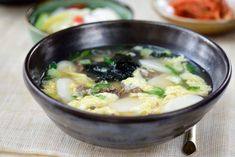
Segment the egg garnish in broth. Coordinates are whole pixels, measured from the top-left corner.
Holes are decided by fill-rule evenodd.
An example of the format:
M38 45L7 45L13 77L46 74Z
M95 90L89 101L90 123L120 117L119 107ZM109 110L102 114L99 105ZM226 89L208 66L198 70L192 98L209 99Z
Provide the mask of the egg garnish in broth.
M51 97L70 106L83 111L100 114L119 116L142 116L175 111L192 105L202 100L209 95L212 89L210 78L206 71L198 65L184 56L174 54L171 50L156 46L150 45L129 45L121 47L119 46L97 48L85 50L70 54L67 59L57 62L52 62L48 67L42 80L42 91Z

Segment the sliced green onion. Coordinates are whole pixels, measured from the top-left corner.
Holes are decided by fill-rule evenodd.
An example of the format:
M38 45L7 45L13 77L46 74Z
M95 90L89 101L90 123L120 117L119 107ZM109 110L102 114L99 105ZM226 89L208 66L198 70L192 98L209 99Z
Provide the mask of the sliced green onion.
M93 86L90 90L91 90L91 94L95 94L99 92L100 90L105 89L111 87L111 84L109 83L103 82L105 83L102 82L100 83L98 83Z
M195 91L200 89L200 87L198 86L191 86L184 80L182 80L181 83L182 86L188 90Z
M102 95L97 95L95 96L103 100L106 99L106 96Z
M79 97L76 95L72 95L72 96L73 99L77 99Z
M149 91L144 91L147 93L152 95L156 95L160 97L164 97L165 95L165 90L159 87L155 87L155 88Z
M87 50L83 51L82 51L79 57L81 59L89 59L92 55L91 51Z
M197 71L197 67L194 65L188 62L188 63L185 64L185 65L187 69L190 73L196 73Z
M172 51L170 50L164 50L164 52L163 50L161 54L165 56L171 56L172 55Z
M73 61L85 59L90 59L92 55L91 51L87 50L83 50L85 51L70 54L68 58L69 58L69 60Z
M57 69L57 67L58 67L56 62L51 62L53 63L49 64L49 69Z
M48 81L53 79L51 76L47 75L44 77L43 76L43 81Z
M175 68L170 65L169 66L168 64L164 66L169 69L171 72L172 73L176 75L179 75L180 74Z
M113 58L107 57L105 55L104 59L104 63L110 65L114 63L115 62L111 59Z
M48 70L47 73L47 77L51 78L51 79L55 78L59 78L61 75L59 71L56 69L52 68Z
M189 90L196 91L200 89L200 87L198 86L189 86L187 89Z
M91 64L91 60L87 59L82 59L84 60L80 60L79 63L83 65L87 65Z
M57 78L61 76L60 73L57 68L58 68L58 66L56 62L51 62L53 63L49 64L48 70L45 77L44 76L44 80L50 80L54 78Z
M143 48L145 49L140 50L140 54L142 57L146 57L150 56L153 52L152 50L148 48Z

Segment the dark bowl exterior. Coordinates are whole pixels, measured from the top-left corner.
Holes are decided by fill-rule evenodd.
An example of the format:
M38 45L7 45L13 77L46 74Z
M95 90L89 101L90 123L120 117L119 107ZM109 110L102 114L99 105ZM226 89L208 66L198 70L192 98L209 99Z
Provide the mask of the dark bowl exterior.
M104 22L93 24L88 24L78 27L71 28L52 35L39 42L30 52L26 58L24 66L24 79L27 86L33 96L42 107L47 114L55 123L55 124L65 132L75 138L88 143L101 146L115 148L138 148L156 143L162 143L182 134L199 121L211 108L216 102L222 94L227 86L231 77L231 66L228 59L222 49L214 43L198 34L192 32L172 25L151 22L137 21L113 21L109 22ZM158 45L167 47L172 49L176 52L183 53L207 70L212 79L213 87L213 92L206 98L202 101L196 104L181 110L163 114L140 117L121 117L98 115L85 112L72 108L57 101L47 96L40 90L38 81L42 75L47 65L53 60L57 61L68 55L64 52L69 52L83 49L109 45L132 44L146 44ZM198 49L193 51L193 47Z

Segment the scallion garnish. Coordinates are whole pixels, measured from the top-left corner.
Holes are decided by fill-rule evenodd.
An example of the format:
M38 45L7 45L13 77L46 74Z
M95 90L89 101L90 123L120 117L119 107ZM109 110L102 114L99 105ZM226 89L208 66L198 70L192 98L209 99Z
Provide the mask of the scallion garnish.
M164 97L165 95L165 90L159 87L155 87L154 89L147 91L144 92L152 95L156 95L160 97Z

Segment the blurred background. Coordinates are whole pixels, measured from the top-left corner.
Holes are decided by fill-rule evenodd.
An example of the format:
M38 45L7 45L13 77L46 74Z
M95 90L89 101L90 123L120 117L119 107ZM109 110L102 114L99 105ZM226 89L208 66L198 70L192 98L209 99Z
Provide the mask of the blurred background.
M66 0L68 1L60 0L56 1L44 0L0 0L2 16L4 20L13 13L19 13L17 18L21 17L25 18L24 22L28 22L25 25L29 30L33 41L36 42L48 35L63 29L82 24L87 23L111 20L121 20L119 19L129 20L133 19L159 21L166 22L178 25L206 35L216 35L235 30L235 19L234 15L235 5L235 0L151 0L144 2L142 7L137 10L135 10L141 1L125 0L102 0L98 1L86 0ZM8 16L4 16L4 14L9 14Z

